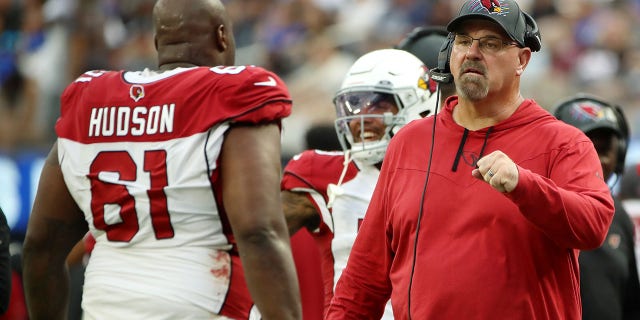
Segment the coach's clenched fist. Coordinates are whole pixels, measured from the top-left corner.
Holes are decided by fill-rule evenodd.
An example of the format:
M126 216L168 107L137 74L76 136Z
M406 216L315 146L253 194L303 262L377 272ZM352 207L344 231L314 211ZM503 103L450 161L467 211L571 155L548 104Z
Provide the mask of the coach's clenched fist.
M516 165L507 155L500 151L495 151L478 160L477 164L477 168L472 171L472 175L477 178L485 181L491 185L495 189L503 193L511 192L517 186L519 175L518 170Z

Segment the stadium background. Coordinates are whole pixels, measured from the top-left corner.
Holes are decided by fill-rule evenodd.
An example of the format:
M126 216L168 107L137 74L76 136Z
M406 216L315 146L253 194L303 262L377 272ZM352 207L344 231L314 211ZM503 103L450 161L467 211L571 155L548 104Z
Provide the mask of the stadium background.
M152 68L156 65L150 16L153 0L0 0L0 204L7 216L14 240L20 242L24 234L43 160L54 137L53 127L58 114L60 94L66 85L87 69L135 69ZM305 134L312 128L332 126L335 114L331 100L345 72L358 56L373 49L391 47L417 25L444 25L456 12L461 0L224 0L234 23L237 49L237 64L254 64L273 70L288 83L294 102L294 112L283 124L283 162L306 147ZM640 0L519 0L521 7L535 17L542 33L543 49L533 56L522 83L523 94L534 99L549 110L563 98L580 91L594 94L621 105L627 114L633 136L626 164L633 167L640 159L640 112ZM640 220L640 209L634 215Z

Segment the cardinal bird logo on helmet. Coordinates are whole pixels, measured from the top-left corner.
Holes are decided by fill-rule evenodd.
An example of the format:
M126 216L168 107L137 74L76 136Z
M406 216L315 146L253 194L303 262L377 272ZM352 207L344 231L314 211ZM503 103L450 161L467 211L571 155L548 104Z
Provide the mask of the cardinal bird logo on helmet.
M424 90L425 90L429 91L431 95L432 94L436 92L437 88L437 83L432 79L429 76L428 70L426 66L423 66L424 74L419 78L418 83L418 87Z

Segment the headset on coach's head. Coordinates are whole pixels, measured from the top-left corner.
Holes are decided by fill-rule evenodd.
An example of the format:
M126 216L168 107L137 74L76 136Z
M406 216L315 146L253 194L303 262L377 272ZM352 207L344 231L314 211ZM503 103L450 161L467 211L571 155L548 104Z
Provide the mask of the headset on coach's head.
M451 52L455 35L454 33L450 32L447 37L447 39L442 46L439 53L437 67L430 71L430 77L435 81L442 83L449 83L453 81L453 77L451 73L449 64ZM523 40L524 40L523 47L528 47L534 52L541 50L541 36L536 22L529 14L522 12L525 22L525 28Z

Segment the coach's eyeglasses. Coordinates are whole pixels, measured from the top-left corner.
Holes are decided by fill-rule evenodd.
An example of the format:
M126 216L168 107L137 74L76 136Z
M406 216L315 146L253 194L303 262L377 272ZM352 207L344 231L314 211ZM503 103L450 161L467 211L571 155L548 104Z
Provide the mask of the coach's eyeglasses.
M492 54L496 53L500 51L504 48L508 46L517 46L518 44L514 42L506 42L499 38L491 36L487 36L479 38L473 38L467 35L456 34L453 42L454 46L457 46L461 48L470 48L472 45L474 40L477 40L479 44L479 48L482 53Z

